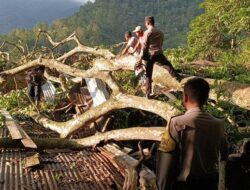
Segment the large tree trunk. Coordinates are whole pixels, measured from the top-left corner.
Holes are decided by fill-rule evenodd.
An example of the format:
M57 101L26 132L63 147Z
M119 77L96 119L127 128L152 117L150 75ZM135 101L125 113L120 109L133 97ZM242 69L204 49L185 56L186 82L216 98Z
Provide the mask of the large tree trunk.
M89 147L95 146L102 142L105 142L111 140L118 141L141 140L145 140L160 141L162 133L167 129L164 127L133 127L135 128L121 129L115 130L103 133L97 133L94 135L86 138L80 139L73 139L75 140L67 139L61 139L51 138L47 139L39 138L32 138L32 139L35 143L37 145L38 149L70 149L83 149ZM0 138L0 148L19 148L24 146L18 141L13 140L10 138Z
M156 114L168 121L170 117L180 112L171 106L167 103L155 100L149 100L145 98L124 94L119 94L116 96L112 97L107 101L99 106L93 108L80 115L75 118L65 122L58 122L50 120L47 118L40 115L36 115L30 114L35 120L37 122L46 128L48 128L60 134L60 137L64 138L75 131L86 125L95 121L102 116L111 112L118 109L127 108L135 108L151 112Z
M105 49L98 49L89 47L82 45L75 33L71 34L70 36L59 42L54 42L50 36L46 31L39 31L39 35L43 33L45 34L49 41L53 45L53 49L58 47L63 44L67 43L71 41L75 42L78 46L58 58L52 59L39 59L31 61L14 69L0 73L0 79L1 89L6 89L3 85L4 82L8 82L8 84L11 84L9 79L13 78L12 76L18 73L20 73L33 67L37 65L44 65L50 68L54 68L63 73L84 78L91 77L100 79L107 83L110 87L109 78L105 76L101 76L108 71L123 70L133 70L135 64L137 60L137 58L133 56L124 56L115 58L115 57L109 50ZM237 105L243 108L250 109L250 99L245 97L250 97L250 85L246 84L242 84L235 82L231 82L220 80L207 79L211 86L215 87L211 94L212 97L217 97L219 91L220 98L223 98L223 100L228 100ZM82 73L77 70L63 64L65 60L76 53L89 53L97 56L101 56L103 58L99 58L94 61L94 67L90 70ZM181 86L187 80L185 80L180 84L174 79L170 76L167 70L158 65L154 65L153 82L158 85L162 87L167 87L178 90L181 90ZM36 48L36 43L33 50L34 51ZM32 51L30 55L35 54ZM98 72L96 71L106 71L104 72ZM31 57L28 54L27 57Z
M55 69L59 72L75 77L86 78L97 78L103 81L111 88L112 92L109 100L102 104L85 112L74 119L64 122L56 122L42 116L33 116L37 122L43 125L43 126L59 133L61 137L65 137L82 127L94 121L102 116L111 112L116 109L129 108L135 108L152 112L162 117L167 120L178 112L178 111L168 104L169 103L153 100L148 100L145 98L128 95L125 90L118 85L112 76L111 71L123 69L124 70L133 70L135 64L137 60L137 58L133 56L125 56L117 58L114 58L112 53L107 50L90 48L82 45L76 36L73 34L61 42L53 42L51 38L48 38L53 46L56 47L68 41L74 41L77 43L77 47L60 57L52 59L44 58L39 58L28 62L15 68L0 73L0 83L2 88L4 83L9 83L10 79L17 74L22 73L31 68L39 65L43 65L51 69ZM242 107L250 110L250 102L249 98L250 92L250 86L246 84L233 83L225 81L218 81L210 79L207 79L214 89L211 93L211 96L216 97L217 95L216 91L223 91L225 96L223 98L225 101L225 97L232 102L237 104ZM63 63L68 57L79 52L89 53L102 57L95 59L93 67L86 71L74 68ZM154 83L162 87L169 87L177 90L181 90L181 85L188 79L184 79L181 84L176 81L169 74L167 70L158 65L155 65L153 76Z
M246 109L250 109L250 95L250 84L244 84L237 82L233 82L222 80L218 80L207 78L206 79L209 83L212 90L211 91L210 96L215 99L230 101L234 104ZM135 56L128 55L130 56L125 56L109 60L105 59L99 59L95 60L94 64L94 68L98 70L107 70L111 71L118 70L133 70L137 59ZM170 89L182 91L182 87L188 79L195 77L195 76L188 77L182 80L180 85L175 79L171 77L169 73L166 69L159 65L155 64L154 67L153 75L152 79L155 84L161 87L169 87Z

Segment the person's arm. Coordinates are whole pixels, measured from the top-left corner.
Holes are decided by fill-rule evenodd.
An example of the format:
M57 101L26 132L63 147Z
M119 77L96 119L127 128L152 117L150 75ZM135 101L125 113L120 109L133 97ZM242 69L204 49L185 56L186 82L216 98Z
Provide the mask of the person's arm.
M136 46L134 47L132 52L130 53L133 54L140 48L140 41L138 39Z
M127 53L129 48L133 46L132 45L134 42L135 38L133 37L131 37L128 41L126 46L123 50L121 54L122 55L128 54Z
M152 32L150 31L146 31L144 34L143 38L142 51L141 59L142 59L146 60L148 57L149 40L149 38Z
M168 125L166 130L163 135L162 138L159 148L159 154L157 166L157 188L167 190L172 189L172 185L173 185L176 179L177 172L176 167L177 169L179 151L178 146L178 132L175 128L173 123L172 123L170 119L169 125Z
M127 46L122 50L121 55L123 55L127 54L128 50L130 46L127 44Z

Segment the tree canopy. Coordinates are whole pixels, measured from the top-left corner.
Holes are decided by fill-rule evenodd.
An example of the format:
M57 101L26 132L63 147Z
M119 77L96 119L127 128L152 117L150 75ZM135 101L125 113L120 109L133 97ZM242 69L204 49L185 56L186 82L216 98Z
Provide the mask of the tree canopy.
M188 46L190 53L193 58L199 58L206 59L214 61L214 60L225 59L229 57L234 57L234 55L236 59L242 59L243 62L249 61L250 43L250 1L248 0L204 0L206 1L199 6L206 11L205 12L193 20L190 25L190 31L188 34Z
M138 25L143 25L145 16L150 15L154 15L156 19L156 25L162 29L165 33L164 48L175 47L186 44L186 35L189 23L193 18L202 12L202 11L198 9L198 4L204 0L169 0L165 1L161 0L113 0L97 0L93 3L90 2L80 7L79 11L73 15L69 17L55 21L50 27L45 23L39 23L32 29L18 29L11 32L7 35L1 37L6 40L6 39L15 41L19 40L26 41L29 46L32 40L34 42L38 27L39 28L52 31L53 35L52 36L56 39L60 39L72 33L72 31L76 31L78 36L84 44L94 46L103 44L104 45L110 45L122 41L124 32L128 30L133 30Z

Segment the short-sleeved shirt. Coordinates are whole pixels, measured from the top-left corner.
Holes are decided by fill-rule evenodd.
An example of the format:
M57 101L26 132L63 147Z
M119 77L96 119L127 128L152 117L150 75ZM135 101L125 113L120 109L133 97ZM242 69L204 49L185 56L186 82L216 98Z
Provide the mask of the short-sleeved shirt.
M224 120L216 118L209 114L203 111L198 108L194 108L189 110L183 115L177 116L172 118L169 123L167 132L168 132L167 138L163 138L160 147L161 151L169 150L173 151L173 146L177 148L179 152L179 159L180 163L179 167L178 181L186 181L187 177L196 178L200 178L212 174L216 174L218 170L219 155L221 155L221 159L224 160L227 158L227 146L225 137L224 132ZM169 141L169 137L173 138Z
M128 51L131 53L136 45L138 41L137 38L133 37L131 37L128 41L127 47L128 45L129 49Z

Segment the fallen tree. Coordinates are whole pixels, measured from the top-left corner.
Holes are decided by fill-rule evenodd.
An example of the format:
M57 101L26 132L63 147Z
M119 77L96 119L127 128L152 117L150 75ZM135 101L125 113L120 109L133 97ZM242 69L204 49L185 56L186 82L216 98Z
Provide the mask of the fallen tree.
M112 92L109 99L105 102L97 107L93 107L81 114L67 121L63 122L55 121L39 113L30 113L29 115L37 122L44 127L59 133L61 138L64 138L93 122L105 115L115 110L126 108L134 108L151 112L160 116L167 121L174 115L181 111L168 104L170 103L156 100L149 100L143 97L138 97L133 95L129 95L117 82L113 77L112 72L120 70L133 70L136 62L137 58L129 55L120 57L116 57L109 51L105 49L93 48L82 45L80 41L74 33L60 42L54 42L50 36L46 31L40 31L35 45L31 53L25 53L21 47L22 56L19 63L16 67L0 73L0 88L6 90L11 84L15 84L15 89L21 88L25 85L18 85L23 82L24 72L34 67L42 65L50 69L55 69L61 74L69 75L73 78L77 77L81 78L96 78L100 79L108 85ZM95 135L81 139L57 139L51 138L47 139L39 138L31 138L40 149L66 148L73 149L81 149L98 145L101 142L105 142L109 140L121 141L136 140L145 140L160 141L162 133L165 131L165 127L138 127L134 128L129 128L110 131L103 133L96 133ZM211 95L216 99L223 98L246 109L250 109L250 102L249 98L250 92L250 86L247 84L242 84L220 80L207 79L213 89ZM179 83L169 75L168 71L160 66L155 65L153 76L153 80L155 84L161 87L167 87L176 90L181 90L182 85L191 77L187 77ZM67 58L79 53L91 54L95 56L93 63L93 67L87 70L78 69L66 64ZM53 47L49 48L49 54L44 54L37 49L37 42L42 33L45 35ZM77 46L71 50L57 57L53 53L54 50L62 45L71 41L75 42ZM19 143L8 138L0 138L0 147L5 148L12 148L23 147ZM63 85L63 90L67 91L67 84L61 80L63 78L47 75L46 76L52 80ZM127 181L133 181L137 178L133 174L133 179ZM8 60L10 60L11 55L8 53Z
M53 58L43 58L42 54L40 54L40 58L34 59L36 60L29 61L22 65L10 70L1 72L0 75L0 79L1 89L6 89L6 85L13 84L13 76L22 73L27 70L38 65L43 65L49 68L58 70L59 72L67 74L75 77L77 76L83 78L89 77L98 78L106 82L110 86L109 79L106 77L108 72L120 70L133 70L137 59L135 56L127 55L128 56L115 57L109 50L105 49L93 48L82 45L80 41L77 37L75 33L71 34L70 36L59 42L54 42L50 36L47 31L40 31L39 34L45 34L51 44L53 45L53 49L57 48L62 45L68 42L73 41L78 45L75 48L59 57L56 59L52 51L51 56ZM236 82L231 82L223 80L206 79L210 84L213 90L211 92L211 97L217 99L221 99L232 102L234 104L246 109L250 109L250 100L246 98L250 95L250 84L243 84ZM187 81L190 77L185 78L181 83L181 84L171 77L166 69L158 65L155 65L153 75L153 83L161 87L167 87L174 90L181 90L182 85ZM93 67L89 70L84 73L81 71L71 67L63 64L67 59L78 53L88 53L94 55L98 57L93 61ZM36 49L36 43L35 46L30 54L27 55L28 59L27 60L31 59ZM60 82L60 79L49 77L56 82Z
M250 110L250 99L245 97L250 97L250 84L243 84L238 82L234 82L223 80L218 80L214 79L206 78L212 90L210 94L211 98L218 100L222 100L231 102L234 104L246 109ZM116 58L111 60L103 59L99 59L95 60L93 69L94 68L98 70L106 70L110 71L119 70L134 70L134 65L136 62L136 57L129 55L131 56L127 56ZM166 69L161 66L156 64L154 67L153 77L153 83L161 87L167 87L174 90L178 90L182 91L182 87L186 81L196 76L185 77L181 82L181 84L177 82L174 78L171 77Z
M167 129L164 127L133 127L135 128L131 128L114 130L102 133L96 133L95 135L88 137L80 139L69 139L51 138L47 139L43 138L32 138L32 139L35 143L37 145L38 149L65 149L80 150L86 148L95 146L102 142L106 142L111 140L118 141L141 140L160 141L162 133ZM0 138L0 148L23 148L23 145L18 141L13 140L10 138Z
M117 94L116 96L112 96L109 100L99 106L91 109L80 115L75 118L65 122L56 122L49 119L43 116L39 115L35 115L31 114L32 118L37 122L46 128L48 128L60 134L60 137L64 138L75 131L86 125L95 121L102 116L111 112L118 109L127 108L135 108L151 112L156 114L168 121L170 117L178 113L178 110L173 107L167 103L155 100L148 100L142 97L138 97L130 95L124 94Z
M41 34L45 34L54 49L70 41L74 41L77 45L75 48L59 57L55 58L52 51L51 56L53 58L47 58L40 54L40 57L33 60L30 60L35 54L37 43L35 45L32 52L26 55L28 62L9 70L4 71L0 73L0 83L2 88L7 88L4 86L8 85L13 77L39 65L43 65L48 68L55 69L60 73L66 74L73 77L88 78L97 78L102 80L109 86L112 91L110 99L101 105L91 109L71 120L64 122L57 122L38 114L30 114L35 120L43 126L52 130L60 134L63 139L75 131L88 124L95 121L102 116L111 112L114 110L125 108L134 108L148 111L156 114L167 120L179 111L167 103L155 100L148 100L145 98L134 96L127 94L125 90L121 88L114 79L111 72L119 70L133 70L137 58L133 56L114 57L112 53L107 50L83 46L77 37L74 33L60 42L54 42L46 31L40 31L38 37L39 38ZM207 79L215 91L210 94L215 98L218 98L216 91L225 92L223 98L227 97L231 101L239 105L248 109L250 105L249 99L245 98L250 92L250 86L246 84L242 84L223 81L219 81L211 79ZM169 74L167 70L157 65L155 65L153 76L154 83L161 87L168 87L177 90L181 90L181 85L191 77L189 77L184 79L181 84L176 81ZM86 53L90 53L98 57L94 60L92 69L87 70L81 70L65 64L64 63L69 57L79 52ZM52 77L56 82L61 82L60 78Z

